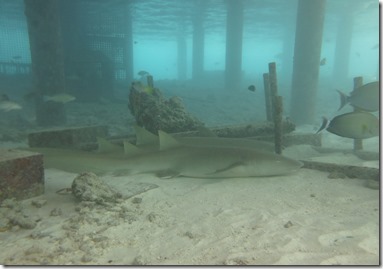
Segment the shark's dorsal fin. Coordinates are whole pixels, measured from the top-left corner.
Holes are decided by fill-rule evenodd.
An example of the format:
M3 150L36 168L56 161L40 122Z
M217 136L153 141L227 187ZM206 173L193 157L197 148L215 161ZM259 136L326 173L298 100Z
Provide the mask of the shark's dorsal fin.
M159 130L158 133L160 145L160 150L165 150L171 148L176 147L180 145L180 142L175 139L175 138L163 131Z
M155 143L158 143L158 136L141 127L137 125L134 126L134 127L136 135L136 145L157 144Z
M113 152L122 152L122 147L119 146L112 143L106 139L102 137L98 137L96 138L97 140L98 148L98 152L102 153Z
M124 146L124 152L125 156L132 156L137 155L141 153L141 150L137 147L129 142L128 140L124 140L123 142Z

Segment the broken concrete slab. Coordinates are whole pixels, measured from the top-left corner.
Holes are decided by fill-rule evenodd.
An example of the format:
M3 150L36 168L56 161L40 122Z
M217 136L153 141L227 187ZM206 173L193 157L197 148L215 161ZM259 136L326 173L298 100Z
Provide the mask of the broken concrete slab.
M50 129L42 131L30 133L28 135L28 143L30 147L38 147L45 148L43 147L66 148L83 148L83 146L97 141L97 137L107 137L107 126L86 126L84 127L60 128Z
M14 198L18 200L26 199L43 194L44 192L44 178L43 155L39 153L10 149L0 149L0 202L8 198Z

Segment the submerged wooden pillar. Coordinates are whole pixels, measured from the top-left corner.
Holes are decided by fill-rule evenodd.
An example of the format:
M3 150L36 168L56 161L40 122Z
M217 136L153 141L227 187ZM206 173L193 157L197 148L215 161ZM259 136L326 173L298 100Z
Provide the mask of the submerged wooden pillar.
M277 73L276 75L276 63L274 62L270 63L269 64L269 83L270 99L272 110L272 117L274 120L275 116L275 99L278 94Z
M282 127L283 121L282 123L283 117L283 101L282 96L275 96L274 99L274 106L275 104L274 111L274 129L275 129L274 133L275 153L278 154L282 154L283 140L283 125Z
M241 82L242 54L242 47L243 25L243 5L242 0L227 0L227 9L226 32L226 55L225 78L225 89L231 91L239 91Z
M124 22L125 42L124 50L123 54L126 77L127 82L132 82L134 78L134 73L133 68L134 70L133 47L133 39L132 20L130 2L126 3Z
M273 62L269 64L269 86L270 98L272 110L272 116L274 123L274 135L275 153L282 154L282 142L283 137L282 126L283 104L282 96L278 96L278 88L276 68L276 64L277 63Z
M264 73L263 76L264 87L265 101L266 113L266 117L267 121L272 121L272 109L270 93L270 86L269 77L269 73Z
M204 26L203 28L205 0L200 0L195 2L195 14L193 18L193 37L192 60L192 78L195 82L199 80L203 76L204 64Z
M65 92L65 81L63 57L60 26L58 10L58 0L25 0L25 14L27 19L32 65L33 87L36 94L36 120L38 125L45 126L65 124L66 120L66 116L63 104L55 102L44 102L43 96L61 93Z
M177 41L177 59L178 79L180 80L186 80L187 75L187 48L185 36L183 32L181 32L178 34Z
M354 150L363 150L363 140L361 139L354 139L354 144L353 142ZM363 77L355 77L353 83L354 81L354 89L358 89L357 88L362 86L363 84ZM354 107L354 111L356 112L360 110Z
M338 25L336 40L336 45L334 57L333 80L335 84L334 87L339 87L343 85L349 81L348 77L349 67L350 53L352 41L353 19L353 12L347 12L346 10L342 10L343 14L341 15L339 20Z
M313 123L315 119L315 112L316 96L319 72L321 52L323 27L325 11L325 0L317 0L313 1L303 0L299 0L298 6L294 54L293 77L292 82L291 117L294 123L299 124Z

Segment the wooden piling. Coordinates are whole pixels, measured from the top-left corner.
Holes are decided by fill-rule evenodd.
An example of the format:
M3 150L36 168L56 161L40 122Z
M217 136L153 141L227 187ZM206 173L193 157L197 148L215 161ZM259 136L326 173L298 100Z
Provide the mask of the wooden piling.
M299 0L298 3L295 37L294 57L290 107L290 116L293 122L297 124L312 124L316 118L315 110L319 75L320 62L322 43L322 37L324 21L326 10L326 0L317 0L313 1Z
M283 143L282 139L283 135L282 128L282 121L283 105L283 101L282 96L275 96L274 105L275 103L274 114L274 119L275 137L274 135L275 141L275 153L280 154L282 154L282 143Z
M270 90L269 79L269 75L268 73L264 73L263 75L264 89L265 97L266 113L266 117L267 121L272 121L272 107L270 97Z
M278 154L282 154L282 138L283 134L282 129L282 116L283 110L282 97L277 95L278 92L277 85L276 62L271 62L273 63L269 63L269 81L270 93L270 97L272 108L272 115L274 123L275 152Z
M361 139L354 139L354 149L355 151L359 150L363 150L363 140ZM363 77L359 76L361 77L355 77L354 80L354 89L355 89L363 85ZM360 110L354 107L354 111L360 111Z
M274 100L275 102L275 96L277 96L278 89L277 88L277 82L276 67L276 63L274 62L270 63L269 64L269 80L270 94L270 98L272 110L272 116L273 120L275 117L275 113L274 115L275 109L275 105Z
M39 126L48 126L66 124L66 115L63 103L51 102L44 102L43 96L51 96L65 92L65 80L63 54L61 40L61 32L60 21L59 0L52 0L48 1L42 0L24 0L26 20L28 28L29 43L32 63L32 84L33 90L36 94L35 102L36 108L36 121Z

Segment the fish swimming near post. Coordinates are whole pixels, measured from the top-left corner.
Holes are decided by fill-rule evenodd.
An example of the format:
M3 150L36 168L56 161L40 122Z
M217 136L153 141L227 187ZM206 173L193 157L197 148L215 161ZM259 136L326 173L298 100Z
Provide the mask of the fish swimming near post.
M342 109L348 102L352 106L364 111L374 112L379 110L379 81L375 81L363 85L353 90L349 96L338 90L341 98L341 104L338 110Z
M22 106L12 101L3 101L1 102L0 103L0 110L2 110L6 112L8 112L14 110L21 110L22 108Z
M248 90L254 92L256 91L256 89L255 85L250 85L249 87L248 85Z
M326 61L326 57L325 57L321 59L320 62L320 66L322 66L326 65L327 59Z
M56 94L52 96L43 96L44 101L47 102L52 101L50 102L55 102L65 104L69 102L73 101L77 98L73 96L65 93L59 93L61 94Z
M377 117L369 113L365 112L350 112L335 117L329 122L327 118L323 117L323 122L320 128L317 133L325 129L329 132L337 135L343 137L351 138L356 139L364 139L379 136L379 121Z
M18 110L22 109L22 106L17 103L10 100L7 94L1 94L0 97L0 110L7 112L14 110Z

